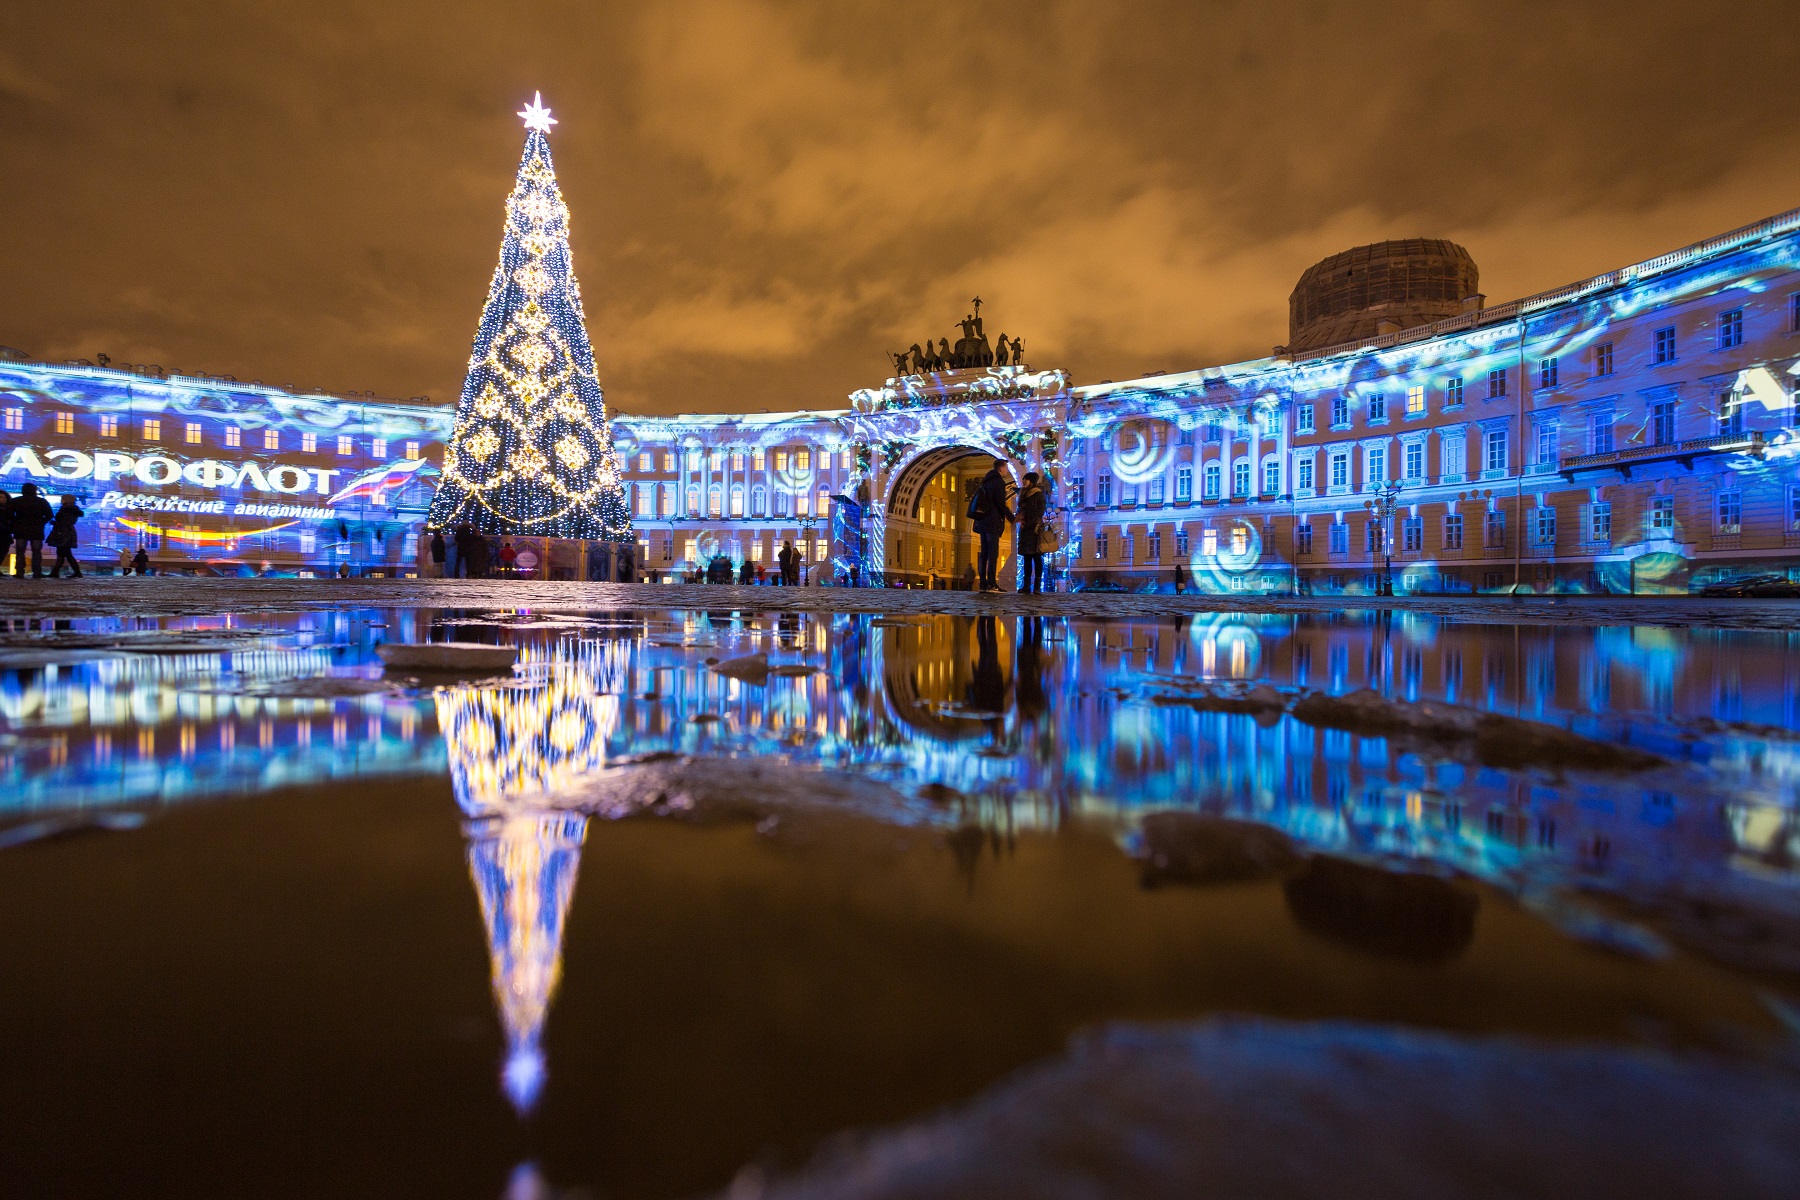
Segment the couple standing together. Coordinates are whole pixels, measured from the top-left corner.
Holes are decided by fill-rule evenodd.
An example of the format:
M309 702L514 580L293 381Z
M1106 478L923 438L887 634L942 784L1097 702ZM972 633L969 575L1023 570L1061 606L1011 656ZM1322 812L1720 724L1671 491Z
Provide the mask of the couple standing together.
M1016 512L1008 503L1003 459L995 459L970 500L968 512L980 540L977 563L980 591L999 591L997 573L1000 537L1009 522L1017 523L1015 545L1024 564L1023 593L1043 592L1043 556L1042 539L1047 500L1038 472L1027 472L1018 495L1018 506Z

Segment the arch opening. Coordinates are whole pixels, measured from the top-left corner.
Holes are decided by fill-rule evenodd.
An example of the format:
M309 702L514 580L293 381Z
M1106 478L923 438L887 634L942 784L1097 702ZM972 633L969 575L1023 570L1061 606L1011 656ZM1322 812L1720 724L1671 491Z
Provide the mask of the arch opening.
M886 576L890 583L936 588L962 588L974 580L979 539L966 513L968 498L996 457L990 451L964 444L938 447L924 451L899 471L888 488L883 537ZM1001 577L1010 578L1012 535L1010 527L1001 537Z

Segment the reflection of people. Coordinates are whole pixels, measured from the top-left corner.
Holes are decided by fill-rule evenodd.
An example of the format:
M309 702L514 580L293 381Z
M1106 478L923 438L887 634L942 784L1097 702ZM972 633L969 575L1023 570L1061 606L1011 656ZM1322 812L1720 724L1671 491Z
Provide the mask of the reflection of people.
M1044 557L1040 539L1044 529L1043 520L1047 507L1047 496L1040 484L1040 475L1034 471L1024 475L1024 488L1019 496L1017 516L1016 545L1024 565L1023 590L1028 593L1039 593L1043 591Z
M972 707L996 714L1003 712L1005 707L1005 682L999 660L996 617L985 615L976 619L977 660L973 670L969 696Z
M64 564L70 566L72 578L80 578L82 573L73 553L78 544L77 523L85 512L78 506L75 495L66 494L61 497L61 505L54 515L47 541L58 550L50 575L57 579Z
M1043 622L1041 617L1020 617L1018 621L1018 649L1015 657L1016 669L1015 691L1018 714L1021 722L1034 722L1048 711L1048 702L1044 684L1044 673L1040 652Z
M1003 461L997 458L978 486L972 522L981 540L977 563L981 590L985 592L998 591L997 573L1000 536L1015 516L1006 499L1006 483L1002 473Z
M15 575L24 577L27 549L30 553L33 578L42 578L42 548L46 526L54 516L49 504L39 493L36 484L27 482L22 487L20 496L13 500L10 507L12 532L17 554Z
M966 564L960 580L960 589L965 591L974 590L976 583L976 572L973 564Z

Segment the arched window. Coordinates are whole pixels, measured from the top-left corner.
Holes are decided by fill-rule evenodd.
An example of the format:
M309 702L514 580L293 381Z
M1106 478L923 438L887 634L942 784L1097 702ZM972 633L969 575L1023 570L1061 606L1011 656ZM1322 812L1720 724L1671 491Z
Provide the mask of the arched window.
M1240 458L1233 465L1233 496L1246 496L1250 494L1251 486L1251 464L1249 458Z
M788 517L790 508L790 494L778 487L775 493L775 517Z
M1263 460L1263 471L1262 490L1265 495L1278 495L1281 491L1281 463L1279 457L1272 455Z
M815 511L819 516L824 516L828 513L829 495L828 489L820 488L817 493L816 500L816 507Z
M721 486L715 484L709 488L709 498L708 514L713 517L721 517L723 510L723 499Z
M676 507L678 491L676 484L665 484L662 490L660 514L664 516L672 515Z
M743 485L732 485L731 494L730 516L738 518L745 516L745 498Z
M1193 472L1191 466L1183 465L1177 469L1176 484L1176 498L1178 502L1185 502L1192 499Z
M765 487L758 485L752 489L751 497L752 515L759 517L765 516L767 511L767 495Z
M1205 464L1203 471L1203 499L1216 500L1220 497L1221 471L1219 462L1213 461Z
M688 516L700 516L700 490L698 486L690 486L687 490L687 506Z

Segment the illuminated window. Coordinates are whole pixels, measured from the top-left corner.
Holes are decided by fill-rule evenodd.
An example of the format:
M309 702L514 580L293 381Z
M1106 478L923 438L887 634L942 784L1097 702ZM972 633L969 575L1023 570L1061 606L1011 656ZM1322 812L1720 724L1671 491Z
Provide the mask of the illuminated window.
M668 452L664 452L662 469L666 472L673 472L677 469L676 460L676 455L672 451Z
M1460 377L1449 377L1444 382L1444 407L1449 408L1460 407L1464 402L1464 380Z
M1445 550L1461 550L1463 543L1463 517L1459 514L1451 513L1444 516L1443 529L1443 546Z
M1590 543L1608 543L1611 539L1611 504L1606 502L1597 502L1589 506L1589 526L1588 530Z
M143 440L154 441L160 440L161 434L161 424L160 419L144 419L142 426Z
M337 453L341 456L351 456L354 452L354 440L350 436L340 435L337 439Z
M741 471L744 467L744 454L740 451L732 451L730 458L730 466L733 471Z
M1488 399L1504 398L1507 394L1507 372L1503 367L1489 371L1488 378Z
M819 539L814 542L814 551L816 560L822 563L826 561L829 556L829 544L827 540Z
M374 439L371 444L371 456L378 460L385 460L389 452L389 445L387 439Z
M1405 411L1408 417L1420 417L1425 415L1427 411L1425 388L1422 384L1408 387L1406 394Z
M810 496L806 493L797 493L794 498L797 516L806 516L810 514Z
M101 415L100 420L100 434L104 437L118 437L118 417L111 415Z
M1742 397L1733 391L1723 391L1719 394L1718 405L1718 433L1722 436L1741 436L1744 432L1744 406Z
M1404 448L1404 476L1410 482L1422 482L1424 477L1425 446L1421 439L1407 442Z
M1311 434L1315 432L1314 415L1314 406L1310 404L1299 405L1296 411L1296 432L1300 434Z
M1559 380L1559 366L1557 357L1548 357L1540 361L1540 388L1548 389L1557 387Z
M1304 556L1312 554L1313 540L1313 531L1310 523L1301 523L1295 525L1293 533L1294 537L1294 549L1296 556Z
M810 469L810 463L811 455L809 450L803 449L797 451L795 456L796 460L795 466L798 471L806 471Z
M1739 308L1726 311L1719 315L1717 329L1717 344L1719 349L1728 349L1741 346L1743 342L1743 310Z
M1348 397L1340 396L1333 399L1332 404L1332 424L1334 428L1341 428L1348 427L1350 423L1350 410Z
M686 504L688 515L696 517L700 515L701 496L699 486L691 486L687 489Z
M190 444L200 444L202 440L202 433L201 424L194 422L188 422L185 426L185 443Z
M304 432L302 435L302 451L309 453L316 452L317 448L317 437L315 433L311 432Z
M1652 497L1649 518L1650 528L1655 532L1668 533L1674 529L1674 501L1671 496ZM1794 528L1800 528L1800 521L1794 521ZM1800 498L1800 489L1793 494Z
M1178 502L1186 502L1192 499L1192 490L1193 474L1191 465L1183 465L1177 468L1176 483L1176 498Z
M1367 405L1368 411L1367 420L1369 424L1379 424L1386 423L1388 419L1387 400L1385 394L1372 394L1367 397Z
M815 511L822 517L826 515L829 507L829 492L825 489L820 489L817 494L816 499L816 507Z
M1488 430L1485 436L1485 468L1487 472L1504 473L1508 468L1508 442L1506 430Z
M660 515L669 516L674 513L677 503L678 490L675 484L665 484L661 492ZM665 553L665 558L669 557Z
M709 489L708 498L708 511L710 516L717 517L722 516L723 506L722 490L719 486L715 485Z
M690 447L686 452L685 458L686 462L686 468L691 471L699 470L702 459L701 450L696 447Z
M1217 555L1218 549L1218 535L1216 530L1210 527L1202 530L1201 555L1207 557L1213 557Z
M765 451L758 449L753 452L752 463L755 470L761 471L765 469L766 463L766 458Z
M786 472L788 463L788 453L784 450L777 450L774 454L774 468L777 473Z
M648 517L652 515L653 505L654 488L650 485L640 485L637 489L637 512L639 516Z
M1247 553L1248 547L1247 538L1248 532L1244 526L1238 525L1231 530L1231 548L1234 555L1242 556Z
M277 429L265 429L263 436L263 449L268 450L278 450L280 446L280 435Z
M764 557L764 547L761 540L752 543L750 547L750 557L753 562L762 562Z
M1613 374L1614 366L1613 343L1607 342L1596 346L1594 352L1594 375L1599 376L1607 376Z
M58 434L72 434L74 430L74 413L58 411L55 416L55 429Z
M1653 365L1663 365L1674 362L1676 358L1676 332L1674 327L1666 327L1653 331Z
M1348 524L1340 520L1332 523L1328 528L1328 549L1331 554L1343 555L1348 553Z
M1314 488L1314 473L1315 467L1314 460L1309 456L1296 459L1296 490L1302 492L1311 492Z
M409 460L418 460L420 457L420 443L413 441L409 441L405 443L405 457Z
M745 497L744 490L741 485L734 485L731 490L730 513L732 517L743 517L745 513L744 501Z

